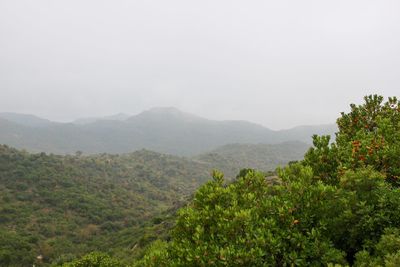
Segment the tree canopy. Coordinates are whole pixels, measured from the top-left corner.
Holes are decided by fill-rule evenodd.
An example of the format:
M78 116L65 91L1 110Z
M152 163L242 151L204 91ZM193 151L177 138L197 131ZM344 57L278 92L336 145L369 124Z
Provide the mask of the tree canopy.
M343 112L337 120L339 130L336 134L336 141L330 144L330 136L313 136L314 147L309 150L304 159L304 164L312 167L316 176L328 183L338 183L340 176L348 170L354 170L361 167L370 166L375 170L382 173L388 181L395 185L399 185L400 170L400 103L396 97L391 97L385 102L383 96L373 95L369 95L364 98L364 103L360 105L350 104L351 110L348 114Z

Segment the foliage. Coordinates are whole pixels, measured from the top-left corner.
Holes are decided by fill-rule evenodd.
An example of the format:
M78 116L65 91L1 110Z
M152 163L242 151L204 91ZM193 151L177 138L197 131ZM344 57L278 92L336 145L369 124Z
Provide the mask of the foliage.
M168 266L168 261L166 260L168 256L167 248L168 244L165 241L157 240L151 244L146 251L145 255L144 256L140 261L136 261L133 266L135 267L150 266L160 266L158 267Z
M44 153L31 154L0 145L0 266L9 266L45 265L51 262L59 264L94 250L107 251L127 261L132 261L132 255L141 255L143 249L154 240L165 235L166 230L172 226L173 222L169 214L176 210L197 187L208 178L207 168L203 165L186 159L145 151L140 151L126 155L64 156L48 155ZM159 217L158 221L150 221L155 217ZM37 256L44 258L38 263ZM171 210L168 214L162 213Z
M15 232L7 231L0 229L0 266L10 266L16 262L28 262L34 259L35 255L34 255L31 247L32 237L26 237L19 234Z
M366 250L361 251L356 254L356 259L355 266L364 267L381 266L394 267L400 265L400 233L399 229L388 228L385 232L381 237L379 242L371 249L372 253L371 253Z
M198 190L190 204L179 211L177 223L173 230L171 242L152 248L140 264L144 266L271 266L315 266L352 263L356 253L378 242L381 235L388 227L400 227L400 191L385 183L382 175L370 168L361 169L355 172L350 171L343 177L338 185L329 185L315 179L310 167L304 167L300 164L293 164L280 172L282 185L270 185L261 173L248 171L247 175L228 185L224 184L221 173L214 174L214 181L209 182Z
M121 267L126 266L116 259L113 258L108 255L103 253L94 252L84 256L84 257L78 260L62 265L62 267Z
M165 155L143 150L123 155L115 155L105 154L85 156L78 152L73 156L48 155L44 153L32 154L0 145L0 231L7 233L2 238L0 259L12 265L24 264L28 265L34 263L37 256L42 256L43 260L37 264L45 265L50 263L61 264L94 250L107 251L128 263L137 257L141 257L148 244L159 238L164 239L168 237L168 230L174 223L172 215L176 209L186 202L189 195L197 189L199 185L208 179L212 165L206 162ZM236 169L235 163L231 162L225 166L227 170Z
M400 169L400 101L395 97L391 97L385 102L383 96L373 95L364 97L365 103L361 105L350 104L351 110L348 114L343 112L337 122L339 130L336 134L336 142L329 144L329 137L325 136L313 136L314 147L309 150L304 159L304 164L312 166L315 173L319 178L326 182L333 183L337 183L340 177L346 170L355 169L365 166L370 166L385 175L386 179L396 185L399 183Z

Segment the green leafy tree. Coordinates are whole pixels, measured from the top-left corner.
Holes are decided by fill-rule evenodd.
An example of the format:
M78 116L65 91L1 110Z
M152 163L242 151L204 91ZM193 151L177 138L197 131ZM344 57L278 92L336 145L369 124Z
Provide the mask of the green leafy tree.
M332 186L312 183L312 173L310 168L306 168L295 164L291 168L280 172L285 186L271 186L261 173L250 171L243 177L239 177L237 181L226 186L219 172L214 173L214 181L208 183L198 190L191 204L180 211L176 226L173 231L172 240L164 250L158 248L157 252L149 252L147 259L147 266L157 266L159 262L164 262L168 266L286 266L294 265L299 266L318 266L330 263L344 263L344 253L334 248L333 243L323 235L327 219L341 210L336 200L338 196ZM325 199L324 205L319 204Z
M145 260L138 265L147 266L318 266L332 264L353 264L356 254L365 249L374 247L388 228L400 228L400 190L385 182L385 177L371 167L346 172L340 179L337 185L330 185L315 179L311 168L298 164L293 164L279 171L280 184L270 184L261 172L250 171L231 184L225 185L222 174L214 172L214 180L199 189L190 204L179 211L176 225L172 232L172 240L167 243L163 242L153 247L146 253Z
M370 166L385 175L386 179L396 185L399 184L400 168L400 101L395 97L391 97L385 102L383 96L373 95L369 95L364 98L364 103L361 105L350 104L351 110L348 114L343 112L337 122L339 130L336 135L336 141L329 145L329 137L323 136L322 137L314 136L314 147L309 150L304 159L304 164L312 167L316 175L326 182L335 183L339 182L339 177L349 169L354 170L361 167Z
M356 258L355 266L360 267L373 267L382 266L393 267L400 266L400 233L399 229L387 228L385 232L381 237L378 243L372 248L368 250L364 250L357 253Z

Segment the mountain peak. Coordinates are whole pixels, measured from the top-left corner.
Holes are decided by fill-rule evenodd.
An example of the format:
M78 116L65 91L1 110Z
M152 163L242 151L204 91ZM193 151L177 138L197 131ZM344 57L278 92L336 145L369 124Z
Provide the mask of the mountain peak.
M186 114L186 113L182 111L175 107L153 107L143 112L143 113L147 112L152 113L159 113L166 114L164 113L175 114Z

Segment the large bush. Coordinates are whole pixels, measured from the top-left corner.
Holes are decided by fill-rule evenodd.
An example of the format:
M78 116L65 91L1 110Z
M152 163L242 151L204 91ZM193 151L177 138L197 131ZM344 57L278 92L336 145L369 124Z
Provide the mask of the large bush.
M158 267L161 263L167 266L305 266L319 266L331 263L341 264L352 263L357 252L378 242L385 228L398 227L400 222L400 191L385 183L381 174L369 168L355 172L351 171L344 175L338 185L327 185L320 181L315 181L311 168L296 164L285 169L279 174L283 181L281 185L270 185L261 173L251 172L229 185L224 184L220 174L214 174L214 181L208 183L197 192L191 204L180 211L171 242L152 250L141 264Z

